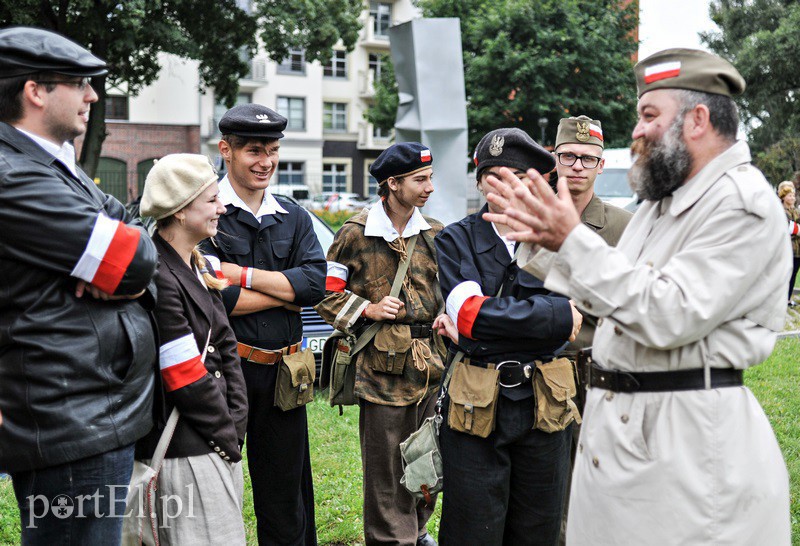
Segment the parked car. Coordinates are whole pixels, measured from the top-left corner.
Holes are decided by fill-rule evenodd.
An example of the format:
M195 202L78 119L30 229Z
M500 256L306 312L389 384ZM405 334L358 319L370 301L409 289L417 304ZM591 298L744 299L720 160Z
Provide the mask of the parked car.
M303 324L303 331L302 348L310 348L314 353L317 375L318 377L320 372L323 345L334 329L311 307L302 307L301 316ZM323 252L326 256L334 238L334 233L328 225L313 213L306 210L310 217L314 231L322 247ZM299 204L297 200L289 196L274 194L278 201L287 201L295 204Z
M631 188L628 181L628 172L632 164L630 149L607 149L602 153L605 161L602 173L598 175L595 184L594 190L600 199L618 207L632 210L628 207L636 206L638 200L636 194Z
M312 208L319 209L323 209L332 212L344 211L357 212L364 208L367 202L361 198L358 194L354 193L334 192L324 192L312 198Z

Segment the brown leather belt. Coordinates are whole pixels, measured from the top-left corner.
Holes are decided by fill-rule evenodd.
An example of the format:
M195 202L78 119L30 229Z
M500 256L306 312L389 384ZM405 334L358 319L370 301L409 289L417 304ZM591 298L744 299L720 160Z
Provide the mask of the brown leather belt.
M284 355L289 355L298 352L301 348L302 342L297 343L278 350L266 350L262 349L242 343L238 343L237 346L239 356L250 362L268 365L272 365L280 361Z

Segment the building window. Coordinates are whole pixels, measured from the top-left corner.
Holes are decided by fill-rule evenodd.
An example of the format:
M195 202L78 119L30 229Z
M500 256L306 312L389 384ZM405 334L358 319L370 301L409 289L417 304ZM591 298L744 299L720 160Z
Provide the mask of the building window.
M303 49L291 48L287 57L283 59L277 68L277 73L288 74L305 74L305 54Z
M377 179L368 172L372 165L372 162L367 164L366 175L367 180L366 184L366 188L368 196L372 197L377 195L378 185Z
M375 37L388 37L387 30L391 25L391 13L392 7L391 3L377 2L373 0L370 3L370 16L373 17L373 32Z
M128 109L129 100L127 96L107 96L105 100L105 120L129 120L129 107Z
M373 124L372 131L373 139L380 140L386 140L390 138L390 131L378 127Z
M331 132L347 132L347 104L343 103L325 102L323 108L323 130Z
M347 165L343 164L329 163L324 163L323 166L322 189L323 192L347 192Z
M279 164L278 173L278 185L305 185L304 162L283 162Z
M368 57L368 66L369 70L373 72L374 81L378 81L380 79L383 67L386 60L386 55L377 53L370 53Z
M278 97L277 102L277 112L288 119L287 130L305 130L305 99L294 97Z
M329 77L347 79L347 53L344 51L335 50L331 59L330 64L324 67L324 76Z

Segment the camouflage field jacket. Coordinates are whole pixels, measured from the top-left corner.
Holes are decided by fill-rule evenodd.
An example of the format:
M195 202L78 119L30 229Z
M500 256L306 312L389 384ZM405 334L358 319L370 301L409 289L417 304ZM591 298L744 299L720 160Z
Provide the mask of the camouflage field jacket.
M441 339L410 339L408 324L431 324L444 305L439 285L433 238L443 228L442 223L424 216L431 228L419 234L404 284L398 297L405 303L394 322L386 322L370 344L357 355L355 393L362 399L382 405L403 406L414 403L437 390L443 370L443 364L437 346L441 347ZM329 273L325 298L315 308L328 323L341 331L350 332L362 325L361 314L369 303L376 303L389 294L400 261L397 240L390 245L383 237L364 236L368 211L365 210L348 220L338 232L328 252ZM338 278L331 276L331 268L339 268Z

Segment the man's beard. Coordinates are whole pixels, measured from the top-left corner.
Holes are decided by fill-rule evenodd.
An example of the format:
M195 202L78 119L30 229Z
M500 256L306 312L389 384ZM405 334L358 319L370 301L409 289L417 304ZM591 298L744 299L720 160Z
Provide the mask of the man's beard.
M669 196L686 181L691 169L691 158L682 135L684 116L679 114L671 126L660 139L654 142L641 137L635 140L631 147L632 154L637 157L629 172L629 184L640 198L653 201L658 201Z

